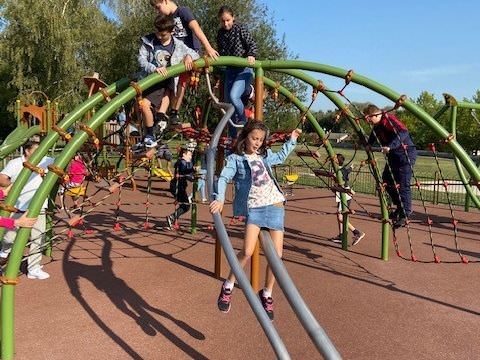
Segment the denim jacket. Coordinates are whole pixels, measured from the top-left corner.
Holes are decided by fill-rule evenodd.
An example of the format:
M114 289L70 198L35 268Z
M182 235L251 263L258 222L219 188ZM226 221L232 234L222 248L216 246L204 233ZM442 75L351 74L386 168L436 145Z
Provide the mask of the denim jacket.
M239 155L234 153L228 156L226 160L226 164L219 177L217 191L214 198L218 201L224 202L227 183L233 180L235 189L235 195L233 203L233 212L234 216L246 216L248 211L247 206L250 189L252 185L252 179L251 170L248 161L244 155ZM279 191L283 193L276 179L273 175L271 166L283 163L295 147L297 145L295 140L290 139L284 144L279 152L274 153L268 148L267 153L262 159L266 169L273 180Z

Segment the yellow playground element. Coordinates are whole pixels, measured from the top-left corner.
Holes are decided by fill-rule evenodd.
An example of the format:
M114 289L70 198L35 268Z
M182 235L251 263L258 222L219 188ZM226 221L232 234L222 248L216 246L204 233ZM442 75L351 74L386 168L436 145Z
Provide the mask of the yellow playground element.
M173 175L168 171L160 168L155 168L152 170L152 174L155 176L160 178L165 181L170 181L173 179Z
M299 176L298 174L285 174L284 176L285 184L286 182L285 189L285 195L289 196L293 196L293 186L296 182L298 180Z

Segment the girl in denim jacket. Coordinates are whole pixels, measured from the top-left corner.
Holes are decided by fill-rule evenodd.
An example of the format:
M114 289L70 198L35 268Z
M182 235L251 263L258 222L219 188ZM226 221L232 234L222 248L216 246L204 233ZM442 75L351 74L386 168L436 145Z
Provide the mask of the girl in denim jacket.
M285 198L278 183L272 173L271 166L283 163L295 147L297 138L301 133L301 129L295 129L288 140L279 152L275 153L266 148L268 129L262 121L252 120L246 124L239 136L233 154L227 157L226 164L221 173L218 182L218 191L215 195L215 199L210 205L210 211L214 213L222 211L227 183L233 179L235 190L235 196L233 204L234 216L246 216L246 228L243 248L237 255L239 262L243 268L253 253L261 228L268 228L278 255L282 257L284 226L284 204ZM273 301L271 296L275 278L269 267L267 265L265 287L259 293L262 304L269 317L273 321ZM231 271L228 277L222 286L218 301L219 310L227 313L230 309L231 296L235 281L235 277Z

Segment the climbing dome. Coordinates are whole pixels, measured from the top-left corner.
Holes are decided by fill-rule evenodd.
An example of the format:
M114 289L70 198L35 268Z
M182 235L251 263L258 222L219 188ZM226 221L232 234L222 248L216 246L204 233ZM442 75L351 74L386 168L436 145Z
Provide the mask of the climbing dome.
M297 155L326 187L341 194L342 212L346 220L352 213L347 204L346 194L350 191L344 187L342 175L331 140L332 129L323 129L309 110L320 95L324 96L338 108L336 122L347 121L359 142L355 147L355 157L361 158L361 167L369 168L377 191L379 212L374 214L358 203L367 214L381 223L381 231L378 235L381 259L388 260L390 234L398 256L413 261L442 262L436 247L432 228L434 221L430 215L423 191L427 190L412 164L413 176L412 190L418 192L419 207L424 213L419 217L428 229L422 236L429 241L432 251L431 259L418 259L415 253L415 241L408 221L405 228L410 255L404 255L400 249L397 238L398 229L393 229L389 216L389 205L378 163L389 164L384 156L362 142L370 131L362 113L348 97L349 86L361 86L390 100L391 105L387 112L405 109L435 133L437 140L429 148L440 174L439 184L443 187L448 198L449 184L442 172L436 148L440 146L447 147L452 154L465 190L477 208L480 204L476 191L480 183L480 171L455 137L457 108L480 109L480 105L457 101L451 96L446 96L446 102L440 113L432 116L416 105L407 97L350 70L305 61L257 61L252 66L244 59L232 57L221 57L216 60L205 58L195 61L195 70L208 76L212 68L227 66L253 67L255 72L256 116L261 119L264 97L264 87L269 88L274 100L292 103L299 110L298 127L310 126L319 136L320 144L312 145L302 140L297 147ZM46 174L29 207L29 217L36 217L40 213L42 204L56 189L60 183L67 181L65 169L76 154L86 147L99 150L105 138L97 133L121 106L134 100L141 101L142 92L166 78L158 74L153 74L136 83L127 77L104 87L76 107L47 134L20 174L4 203L0 215L6 216L15 211L14 204L32 172L43 172L37 165L60 141L66 143ZM67 196L81 199L60 225L52 227L53 235L47 247L48 252L55 241L66 241L73 236L75 227L84 226L84 218L92 214L95 208L111 196L118 196L113 231L122 231L119 216L123 185L129 183L135 188L135 173L146 168L148 175L147 183L146 216L140 227L147 230L150 226L148 206L152 179L152 154L147 153L135 160L130 159L131 166L118 170L119 164L110 171L106 163L98 165L98 154L87 160L88 165L97 164L97 172L92 172L91 176L108 177L110 181L91 190L83 188L70 190ZM24 250L30 234L30 228L21 228L18 232L2 281L1 310L2 325L1 355L4 360L14 357L14 310L15 288ZM276 267L277 277L285 293L296 304L295 312L320 353L326 358L339 359L338 352L300 296L293 283L270 247L267 234L262 234L262 244L269 260ZM214 217L215 228L221 245L243 289L277 356L281 358L289 358L288 353L273 325L266 318L252 287L248 286L245 274L239 270L220 215ZM223 130L234 111L231 106L216 101L214 105L225 112L213 135L195 129L186 131L185 136L210 145L207 151L209 165L208 172L209 188L213 189L214 163ZM307 106L284 86L268 77L270 73L286 74L303 82L311 88L312 100ZM450 210L452 237L460 262L469 263L457 240L459 223L452 202L448 199L447 205ZM168 78L177 76L186 70L182 64L168 68ZM436 119L445 113L449 114L451 128L442 127ZM344 221L342 248L348 250L347 226L349 221ZM298 174L286 173L285 177L290 188L298 178ZM342 84L337 90L328 86L332 79L340 79ZM275 140L285 140L284 134L276 133ZM319 154L320 148L328 154L323 160ZM66 131L73 126L75 130L73 137ZM353 182L359 174L354 171ZM83 212L87 205L92 206Z

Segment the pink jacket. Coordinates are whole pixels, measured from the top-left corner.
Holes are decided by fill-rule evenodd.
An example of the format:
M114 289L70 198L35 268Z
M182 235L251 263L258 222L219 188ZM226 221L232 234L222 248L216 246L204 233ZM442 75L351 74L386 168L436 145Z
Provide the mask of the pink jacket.
M3 227L9 229L14 229L15 227L14 223L14 219L12 218L0 217L0 227ZM4 196L3 190L0 189L0 200L3 200Z

